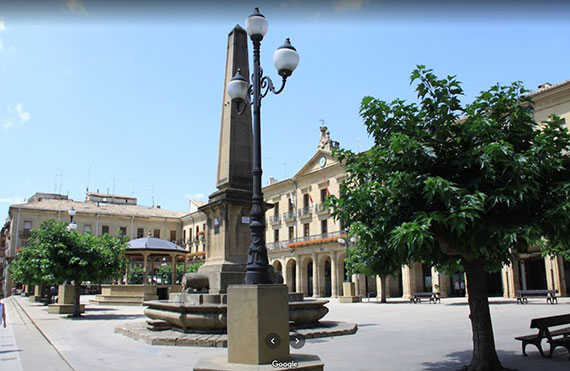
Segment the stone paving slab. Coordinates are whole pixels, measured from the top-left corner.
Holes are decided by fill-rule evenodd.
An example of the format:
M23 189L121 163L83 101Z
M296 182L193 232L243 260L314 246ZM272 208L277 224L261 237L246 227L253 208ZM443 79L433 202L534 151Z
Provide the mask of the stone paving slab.
M137 322L119 325L114 328L114 332L153 345L178 346L215 347L227 347L227 334L200 334L184 333L172 330L152 331L147 328L146 322ZM297 329L290 332L291 335L295 333L301 334L307 339L330 337L355 334L357 330L357 325L353 323L340 322L336 321L321 321L319 325L308 329Z
M307 339L304 347L298 350L291 349L292 355L299 353L316 355L324 362L326 371L373 371L457 370L469 363L472 355L472 337L467 300L463 298L443 298L440 305L414 305L403 299L388 298L388 304L372 302L341 304L335 298L326 306L331 310L324 319L328 321L355 322L359 330L353 335ZM25 326L13 326L13 331L23 371L58 370L70 369L80 371L168 370L173 369L190 370L202 359L227 357L227 349L215 347L171 346L155 346L114 333L114 327L144 321L143 307L119 306L115 307L89 306L81 319L73 319L63 315L47 314L47 307L17 296L6 300L15 300L33 321L45 336L39 335L30 342L22 341L30 333ZM520 342L513 337L534 333L529 327L532 318L570 313L570 298L559 298L557 305L546 304L543 300L529 301L528 305L516 305L516 299L490 298L490 307L497 351L503 366L509 369L563 371L570 369L567 350L557 349L552 359L542 358L534 347L527 347L528 357L522 356ZM56 368L58 353L64 368ZM1 371L11 371L20 369L4 367L0 364ZM90 296L82 297L82 302L88 303Z

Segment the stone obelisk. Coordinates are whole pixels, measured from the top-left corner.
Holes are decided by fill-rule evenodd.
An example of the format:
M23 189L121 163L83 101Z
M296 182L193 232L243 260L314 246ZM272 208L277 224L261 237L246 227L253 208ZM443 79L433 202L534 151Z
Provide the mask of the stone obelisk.
M226 91L227 84L239 68L243 76L249 76L248 47L247 32L237 24L229 34L228 41L222 107L222 112L216 185L218 190L210 195L208 204L202 206L199 210L205 213L207 218L206 262L198 271L209 276L210 294L225 293L229 284L244 284L247 251L250 240L249 217L251 209L252 185L252 127L251 110L248 106L243 114L238 115L237 110Z

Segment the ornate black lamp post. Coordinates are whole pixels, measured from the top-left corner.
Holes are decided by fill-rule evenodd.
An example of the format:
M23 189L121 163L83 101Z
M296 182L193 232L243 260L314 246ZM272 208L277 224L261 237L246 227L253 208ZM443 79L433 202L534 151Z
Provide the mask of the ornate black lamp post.
M273 57L274 64L279 74L282 78L282 86L276 90L270 77L263 76L263 71L260 65L260 48L261 42L268 29L268 22L256 7L254 13L246 19L245 23L247 32L253 43L253 81L251 85L239 70L227 85L227 91L230 98L238 103L238 113L243 113L248 103L253 105L253 186L252 207L250 217L251 241L248 251L245 280L245 284L262 284L269 283L267 250L265 244L265 214L263 196L261 189L262 168L261 163L261 101L270 91L276 94L282 93L287 79L297 67L299 60L299 56L287 37L284 44L275 51Z
M70 223L67 227L68 232L69 231L74 230L77 228L77 224L75 222L73 218L76 214L76 210L72 207L69 211L68 209L68 213L70 216Z

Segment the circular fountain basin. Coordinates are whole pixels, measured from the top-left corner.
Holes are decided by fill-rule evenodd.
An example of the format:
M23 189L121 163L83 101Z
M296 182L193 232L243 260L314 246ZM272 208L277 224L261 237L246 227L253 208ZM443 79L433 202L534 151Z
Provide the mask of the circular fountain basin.
M190 300L187 302L163 300L145 301L144 303L147 307L143 312L150 320L167 322L173 329L177 329L186 332L225 332L227 328L227 304L222 303L218 304L207 303L201 299L199 300ZM305 299L307 300L289 302L289 320L294 328L310 327L317 324L319 320L327 314L329 310L324 305L330 301L324 299ZM159 329L165 329L161 325ZM151 325L149 328L153 329Z
M305 299L307 300L289 302L289 321L294 323L296 326L313 325L315 324L329 312L328 308L323 306L330 301L324 299Z

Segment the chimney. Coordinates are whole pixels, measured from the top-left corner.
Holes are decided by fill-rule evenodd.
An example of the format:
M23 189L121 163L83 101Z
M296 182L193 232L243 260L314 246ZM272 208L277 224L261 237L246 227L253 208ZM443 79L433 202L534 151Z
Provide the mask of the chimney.
M157 208L160 209L162 207L159 205L157 205Z
M552 87L552 84L551 84L547 82L539 85L538 86L538 90L544 90L549 88Z
M271 185L278 182L279 181L275 178L271 177L269 177L268 181L270 186Z

